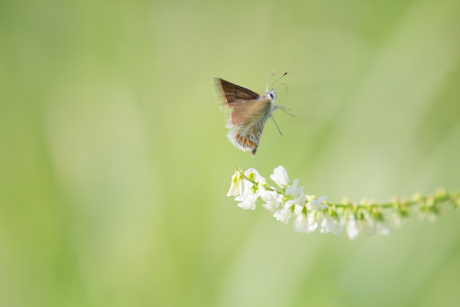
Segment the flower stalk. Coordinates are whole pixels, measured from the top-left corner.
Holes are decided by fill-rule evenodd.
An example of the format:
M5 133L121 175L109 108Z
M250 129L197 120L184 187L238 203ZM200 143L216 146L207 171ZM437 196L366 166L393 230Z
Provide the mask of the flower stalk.
M321 233L328 233L337 236L345 229L350 239L354 239L360 232L371 235L377 232L383 235L388 235L393 227L397 227L409 218L416 217L421 220L427 217L430 221L434 221L438 215L447 213L460 207L460 193L447 193L442 187L429 195L424 196L419 193L414 194L412 198L408 199L394 197L390 202L378 203L364 198L360 203L351 202L345 197L341 203L327 202L327 196L316 197L312 195L308 195L303 192L304 187L298 187L299 179L295 180L290 184L287 172L283 166L278 166L270 177L278 187L271 186L256 170L251 168L244 172L235 166L236 171L232 178L232 183L227 196L235 196L235 200L241 202L237 205L245 210L249 209L255 210L258 200L264 202L263 207L278 220L287 224L290 218L295 216L294 229L300 233L309 233L314 231L319 227Z

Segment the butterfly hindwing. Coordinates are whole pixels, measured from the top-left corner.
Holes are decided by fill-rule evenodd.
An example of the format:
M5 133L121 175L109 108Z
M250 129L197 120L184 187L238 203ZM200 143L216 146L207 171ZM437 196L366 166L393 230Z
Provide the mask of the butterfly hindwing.
M233 125L229 130L227 136L232 143L242 151L251 151L254 156L260 141L265 123L270 115L271 101L267 98L262 97L258 99L239 103L233 108L231 115L231 121Z
M246 126L251 124L257 120L265 116L270 110L271 104L269 99L261 97L255 100L243 101L237 101L232 104L232 110L230 114L231 124L238 126Z
M234 146L243 151L251 151L253 156L254 156L256 152L259 145L263 130L266 120L264 121L260 121L260 126L254 125L246 129L240 129L230 130L227 135L228 138Z

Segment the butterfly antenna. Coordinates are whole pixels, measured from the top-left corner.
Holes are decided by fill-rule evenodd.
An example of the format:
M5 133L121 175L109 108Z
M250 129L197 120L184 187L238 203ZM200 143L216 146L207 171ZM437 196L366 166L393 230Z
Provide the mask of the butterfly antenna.
M269 84L271 80L275 73L275 71L273 71L267 83L266 90L266 92L268 92Z
M275 120L273 116L271 116L272 120L274 121L275 125L277 128L281 136L283 136Z
M287 85L283 83L279 84L274 90L276 91L279 86L281 85L285 86L286 90L286 92L284 96L281 100L283 100L287 97L288 89Z
M289 73L289 71L286 71L284 74L275 81L274 81L270 87L271 87L283 77ZM267 90L268 92L268 88L267 86Z

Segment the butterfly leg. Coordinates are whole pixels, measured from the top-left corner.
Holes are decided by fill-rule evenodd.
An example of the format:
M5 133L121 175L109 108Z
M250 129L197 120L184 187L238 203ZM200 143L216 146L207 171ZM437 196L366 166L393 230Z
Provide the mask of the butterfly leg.
M276 105L276 108L281 110L288 114L289 115L293 117L297 117L288 111L292 111L291 109L285 106L281 105Z
M273 116L271 116L272 120L274 121L275 125L277 128L281 136L283 136L275 120Z

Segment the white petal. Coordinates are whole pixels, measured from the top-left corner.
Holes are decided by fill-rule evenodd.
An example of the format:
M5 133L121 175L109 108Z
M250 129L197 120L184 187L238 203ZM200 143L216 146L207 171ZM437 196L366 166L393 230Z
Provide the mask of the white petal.
M234 200L236 201L240 201L243 202L245 200L245 196L244 195L241 195L236 197L235 198Z
M240 187L242 186L242 182L241 177L239 172L236 172L232 177L232 181L231 186L227 194L227 196L237 196L241 193L242 189Z
M304 214L301 214L295 219L294 224L294 228L296 232L302 233L306 231L308 227L308 223L307 218Z
M303 210L304 206L301 206L297 204L293 201L295 203L294 212L297 215L301 215Z
M270 177L276 184L282 188L288 186L289 184L289 180L288 175L286 169L282 166L280 165L274 169L274 172Z
M264 177L261 176L258 172L258 171L253 168L251 168L244 172L245 177L246 176L249 177L250 173L254 173L255 175L255 181L258 182L262 182L260 181L264 182L266 181Z
M327 230L326 223L326 219L324 219L321 221L321 226L320 231L321 233L325 233L329 232Z
M232 184L227 194L228 198L230 196L235 196L239 195L238 185L232 183Z
M319 203L320 203L324 202L327 198L327 196L322 196L318 198Z
M275 211L275 212L273 216L278 220L284 223L285 224L287 224L291 215L291 210L289 209L282 209Z
M266 211L272 212L280 205L281 195L278 194L274 191L267 191L260 197L267 203L262 206L268 210Z
M317 229L318 224L316 220L315 221L315 216L312 214L311 213L308 217L308 224L307 233L310 233Z
M295 179L297 180L294 180L293 185L290 186L286 188L286 195L292 195L297 189L297 185L299 181L299 179Z
M263 201L267 202L271 200L272 196L271 197L270 191L264 191L264 193L260 193L260 197L261 197Z
M355 220L349 220L347 226L347 232L350 240L353 240L359 233L358 229L357 229Z
M358 220L356 223L356 224L359 230L367 235L372 235L375 231L375 226L373 220L370 218L366 219Z
M292 205L296 205L298 203L294 200L290 200L286 201L286 202L284 206L285 209L291 208Z
M274 212L275 207L268 203L264 204L261 205L268 211L266 212Z
M336 236L340 235L343 229L343 225L339 222L338 222L334 225L336 226L332 229L331 229L330 233L335 236Z
M391 229L387 222L383 221L384 222L378 222L377 224L377 228L378 232L382 235L388 235L391 231Z
M339 220L334 218L328 213L327 212L324 216L324 218L323 222L325 225L327 232L328 232L335 236L339 235L342 231L343 227Z
M238 204L238 207L240 207L245 210L255 210L256 206L255 205L256 199L257 201L257 197L255 194L251 193L247 193L247 194L239 196L235 198L236 201L240 201L242 202Z

